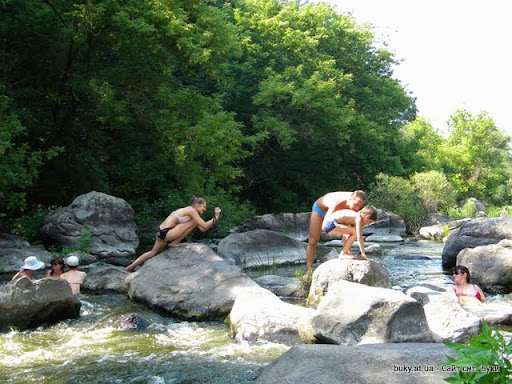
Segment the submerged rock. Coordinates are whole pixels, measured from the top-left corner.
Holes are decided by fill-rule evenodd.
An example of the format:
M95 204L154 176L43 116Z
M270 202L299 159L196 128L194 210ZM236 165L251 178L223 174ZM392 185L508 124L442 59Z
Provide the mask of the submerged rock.
M137 314L133 313L131 314L126 316L121 319L121 321L120 328L124 330L138 330L145 329L150 325L149 321Z

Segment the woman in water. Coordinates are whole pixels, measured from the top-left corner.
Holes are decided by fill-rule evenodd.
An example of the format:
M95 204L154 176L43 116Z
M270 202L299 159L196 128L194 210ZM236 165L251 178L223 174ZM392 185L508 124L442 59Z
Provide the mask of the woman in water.
M52 259L50 264L51 264L50 268L51 269L46 272L45 277L56 279L59 279L60 277L64 272L64 260L61 258L55 258L57 259Z
M482 302L487 301L485 296L483 292L478 285L474 284L470 284L470 273L467 267L459 265L452 268L452 272L453 280L456 284L455 288L455 292L462 304L464 304L473 299L466 299L469 298L474 298Z
M206 201L202 198L195 197L192 197L190 206L180 208L170 214L160 225L158 230L153 248L140 256L125 269L132 273L136 266L143 264L147 260L157 255L165 246L167 242L172 246L177 247L186 236L191 233L193 229L197 227L203 232L211 229L220 218L221 210L218 206L214 211L214 217L208 221L204 221L200 216L206 211Z

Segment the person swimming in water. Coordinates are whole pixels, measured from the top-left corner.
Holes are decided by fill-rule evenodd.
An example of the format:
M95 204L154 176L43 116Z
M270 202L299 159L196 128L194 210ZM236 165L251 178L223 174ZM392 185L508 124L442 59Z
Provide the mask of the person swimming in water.
M475 284L470 283L471 279L469 270L466 266L458 265L452 268L452 277L455 284L455 292L461 304L465 304L476 299L481 302L486 302L487 300L483 292L479 286Z

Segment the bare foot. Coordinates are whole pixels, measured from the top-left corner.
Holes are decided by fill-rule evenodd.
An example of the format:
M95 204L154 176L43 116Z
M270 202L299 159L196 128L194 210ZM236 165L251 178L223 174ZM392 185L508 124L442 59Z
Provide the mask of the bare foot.
M171 247L179 247L180 245L180 243L169 243L168 246Z
M134 272L134 268L127 267L124 269L128 272Z
M313 272L312 270L308 270L303 276L303 281L306 282L310 281L312 276L312 272Z

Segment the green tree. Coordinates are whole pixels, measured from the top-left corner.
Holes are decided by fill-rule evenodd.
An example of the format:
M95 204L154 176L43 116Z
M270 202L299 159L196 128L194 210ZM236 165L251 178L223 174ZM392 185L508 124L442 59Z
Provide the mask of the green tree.
M34 182L37 178L39 169L45 160L54 156L59 152L59 148L52 148L45 152L37 149L32 149L28 143L27 135L27 130L20 121L10 99L5 94L5 87L0 84L0 198L0 216L16 214L23 211L26 207L27 203L26 198L26 190L31 187Z
M405 170L405 174L411 174L415 172L422 172L434 170L442 171L440 162L439 149L445 140L439 132L434 129L428 120L423 117L419 116L413 121L403 126L400 133L400 137L404 148L403 153L402 160Z
M448 209L452 207L455 203L455 192L444 174L437 171L427 171L429 172L414 173L410 179L415 189L423 204L425 211L429 213L435 213L439 211L446 213Z
M239 53L238 37L229 18L228 7L198 0L156 2L145 0L101 0L96 2L15 0L1 3L2 23L0 27L0 57L8 57L13 64L3 69L1 81L22 126L26 128L27 146L44 152L56 147L65 148L60 156L42 165L38 179L33 179L30 199L48 204L67 204L78 194L97 190L121 196L137 204L163 197L172 189L214 190L220 188L233 192L237 190L237 179L241 174L238 164L247 154L253 141L250 135L242 135L240 124L234 121L233 113L224 111L218 92L219 84L225 79L227 62Z
M499 193L500 187L506 183L508 179L507 171L510 160L509 148L510 138L502 133L496 126L493 120L485 113L481 113L475 117L465 110L458 110L449 119L450 134L446 141L440 146L438 157L442 167L448 179L455 187L459 194L459 198L475 197L484 201L491 201Z
M358 26L350 16L339 15L327 4L301 4L297 1L261 0L240 0L234 8L234 21L242 42L242 57L230 67L230 79L225 88L225 104L244 125L244 133L265 138L254 151L254 156L243 164L246 177L244 193L264 211L302 210L308 208L311 201L328 190L362 188L381 170L402 171L398 142L398 131L403 122L414 118L414 103L397 81L392 78L391 66L395 63L391 53L374 48L372 35L367 28Z
M400 216L404 219L408 233L413 234L418 231L422 220L425 217L426 213L421 200L412 182L404 178L382 174L378 174L375 181L370 188L368 195L370 204L386 211L392 212Z

